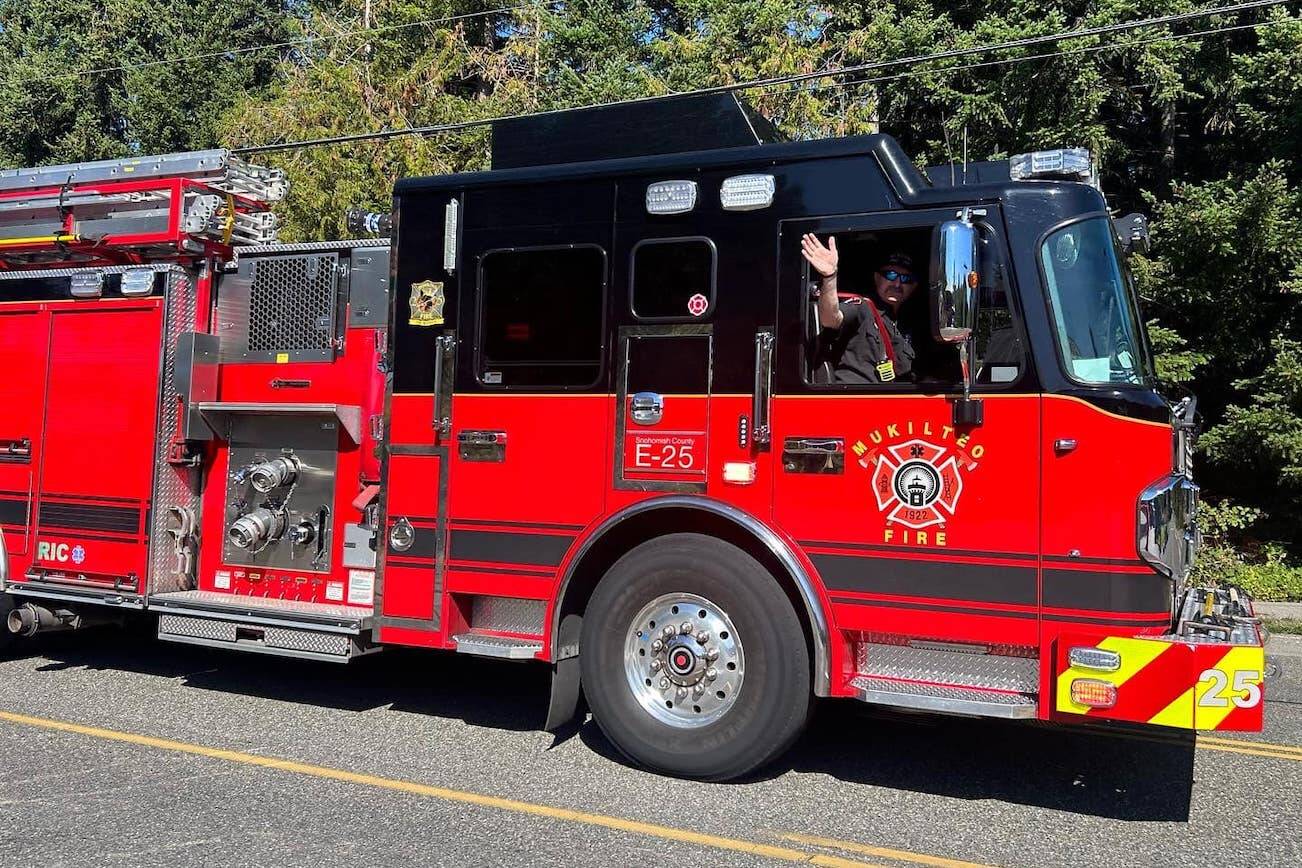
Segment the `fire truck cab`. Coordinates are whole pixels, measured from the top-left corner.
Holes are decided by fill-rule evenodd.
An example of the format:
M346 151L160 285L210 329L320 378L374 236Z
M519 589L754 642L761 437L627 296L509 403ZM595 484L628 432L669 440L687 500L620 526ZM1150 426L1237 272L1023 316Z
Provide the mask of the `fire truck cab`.
M666 774L731 779L769 762L800 734L815 697L842 697L905 709L1050 722L1129 722L1193 729L1261 729L1264 636L1249 599L1233 588L1189 588L1198 501L1191 470L1192 404L1161 399L1124 252L1144 234L1133 220L1120 238L1084 152L1037 152L997 164L920 172L888 135L779 143L762 120L729 95L560 113L497 124L491 171L401 180L393 192L392 247L341 243L209 252L207 271L159 265L152 294L130 301L107 266L101 296L80 299L63 273L0 281L29 288L0 307L4 369L25 371L0 383L0 399L34 421L1 432L0 523L9 555L4 599L14 633L77 624L128 605L158 614L160 639L339 661L395 644L550 663L553 683L548 727L564 724L585 701L609 739L630 759ZM837 239L839 289L876 310L875 277L888 257L911 262L919 283L892 318L915 352L910 371L850 383L834 371L838 334L819 325L819 280L801 253L804 235ZM197 291L173 321L73 328L90 311L170 304L172 283L192 279ZM139 562L90 568L90 557L129 541ZM151 459L110 486L126 447ZM88 393L86 411L56 410L59 390ZM121 408L126 381L142 384L139 410Z

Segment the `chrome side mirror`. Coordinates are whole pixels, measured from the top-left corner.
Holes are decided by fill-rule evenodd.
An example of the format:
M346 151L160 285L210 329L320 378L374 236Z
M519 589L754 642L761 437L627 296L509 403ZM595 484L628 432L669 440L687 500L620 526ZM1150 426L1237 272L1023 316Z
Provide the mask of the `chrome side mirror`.
M930 295L933 337L942 343L962 344L971 338L975 322L976 292L980 280L977 256L977 232L966 209L960 219L947 221L938 226L934 234L934 253L932 258Z

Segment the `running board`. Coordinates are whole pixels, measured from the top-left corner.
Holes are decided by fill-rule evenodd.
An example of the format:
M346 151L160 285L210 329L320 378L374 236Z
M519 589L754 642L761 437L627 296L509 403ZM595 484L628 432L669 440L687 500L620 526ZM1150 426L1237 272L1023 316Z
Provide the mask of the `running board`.
M513 659L533 659L542 649L543 645L541 641L481 634L470 632L456 635L452 637L457 652L479 656Z
M381 650L368 642L373 610L356 607L248 597L204 591L187 591L150 596L149 608L159 612L158 638L165 641L332 662L346 662L352 658Z
M1036 718L1037 702L1035 696L968 687L860 676L850 681L856 697L863 702L902 708L972 716L1017 719Z

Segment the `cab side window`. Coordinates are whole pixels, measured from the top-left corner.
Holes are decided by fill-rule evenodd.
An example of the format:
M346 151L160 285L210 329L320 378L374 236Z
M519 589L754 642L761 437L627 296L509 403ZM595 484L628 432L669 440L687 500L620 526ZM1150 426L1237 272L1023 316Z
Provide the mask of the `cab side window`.
M630 302L634 316L641 321L689 321L704 318L713 312L715 297L717 254L713 242L703 237L668 239L652 239L639 242L632 251Z
M604 309L607 267L605 251L593 245L489 251L482 259L480 269L480 340L477 364L479 380L486 385L510 387L582 387L594 384L600 377L603 353Z
M822 285L819 273L806 266L806 382L835 389L914 388L921 391L941 391L961 385L962 375L957 346L937 342L932 335L929 289L932 226L897 229L835 232L839 259L837 271L838 307L843 317L841 329L822 327L818 308ZM999 276L992 267L983 272L974 331L975 347L971 363L976 383L997 386L1018 381L1025 366L1024 347ZM890 298L904 289L904 301L892 304ZM818 236L826 246L827 235Z

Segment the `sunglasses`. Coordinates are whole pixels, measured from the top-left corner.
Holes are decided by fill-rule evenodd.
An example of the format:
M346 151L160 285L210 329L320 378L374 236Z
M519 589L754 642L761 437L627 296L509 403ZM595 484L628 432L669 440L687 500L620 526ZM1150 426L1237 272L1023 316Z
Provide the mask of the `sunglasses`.
M898 281L902 284L907 285L917 282L917 277L911 274L903 273L893 269L888 269L877 272L888 281Z

